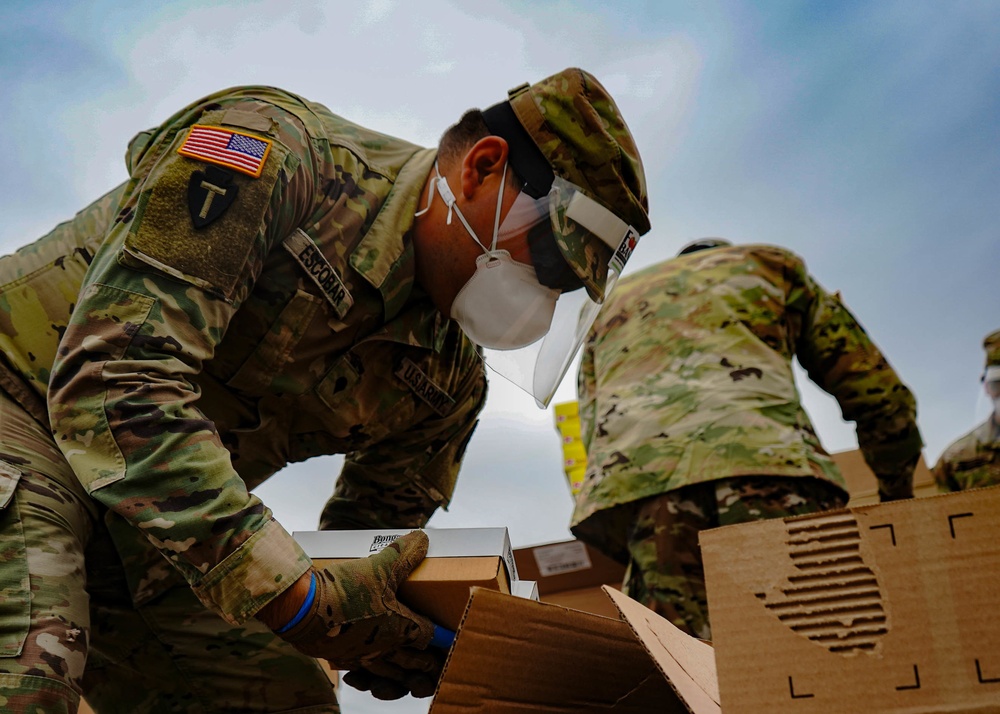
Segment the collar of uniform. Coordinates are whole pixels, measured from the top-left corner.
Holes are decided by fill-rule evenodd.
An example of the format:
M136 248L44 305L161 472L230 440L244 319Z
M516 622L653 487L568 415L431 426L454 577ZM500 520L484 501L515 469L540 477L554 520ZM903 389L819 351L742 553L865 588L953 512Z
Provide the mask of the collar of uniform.
M412 245L404 242L404 236L411 229L422 188L436 158L437 149L422 149L414 154L401 168L395 182L378 213L371 227L350 256L351 267L381 293L384 304L386 321L391 319L403 308L414 286L415 264Z
M416 286L415 290L423 299L416 299L407 304L406 308L392 320L385 323L381 328L365 340L384 340L431 349L439 353L443 350L448 331L448 322L434 306L420 288Z
M137 134L130 140L126 154L126 163L130 176L135 171L149 147L154 136L154 130L151 129Z

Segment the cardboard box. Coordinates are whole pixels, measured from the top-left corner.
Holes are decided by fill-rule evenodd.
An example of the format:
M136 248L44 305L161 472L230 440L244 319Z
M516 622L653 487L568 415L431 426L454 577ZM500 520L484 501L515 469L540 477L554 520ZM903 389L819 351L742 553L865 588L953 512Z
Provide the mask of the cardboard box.
M830 454L846 480L850 498L848 506L853 507L878 503L878 485L876 477L866 463L860 450L853 450ZM924 460L921 455L914 473L914 497L923 497L940 493Z
M539 595L537 581L517 580L511 584L511 594L515 596L532 600L539 601Z
M701 535L722 706L726 714L786 712L809 714L833 712L1000 712L1000 486L785 519L767 520L705 531Z
M430 709L431 714L521 714L535 712L575 714L592 711L646 714L650 712L719 714L714 658L711 645L686 635L662 618L613 589L605 587L604 594L617 612L613 619L477 588L472 596Z
M578 539L560 542L540 545L514 550L514 557L520 576L537 581L539 598L543 602L558 604L570 608L614 618L619 618L619 610L602 590L602 585L608 585L620 590L624 575L625 567Z
M470 594L470 587L480 587L510 593L512 584L518 580L517 570L506 528L475 528L471 529L423 529L429 538L428 555L400 586L398 591L400 600L441 626L454 630L458 628ZM380 550L398 537L409 533L410 529L387 529L381 530L327 531L296 532L292 535L318 567L323 567L324 563L367 556Z

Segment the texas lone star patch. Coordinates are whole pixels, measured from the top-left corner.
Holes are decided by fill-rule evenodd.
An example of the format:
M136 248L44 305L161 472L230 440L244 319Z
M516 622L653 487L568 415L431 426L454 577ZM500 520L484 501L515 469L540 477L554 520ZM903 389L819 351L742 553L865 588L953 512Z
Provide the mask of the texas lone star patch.
M190 128L188 135L178 149L178 153L184 156L230 168L256 178L260 176L272 144L270 140L218 127L195 125Z

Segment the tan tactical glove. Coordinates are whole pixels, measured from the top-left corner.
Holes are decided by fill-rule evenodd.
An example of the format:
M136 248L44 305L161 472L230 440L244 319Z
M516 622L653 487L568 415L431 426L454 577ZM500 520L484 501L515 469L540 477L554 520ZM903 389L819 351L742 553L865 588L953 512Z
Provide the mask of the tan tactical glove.
M418 698L430 697L434 694L447 656L447 650L432 646L425 650L418 650L411 648L404 648L388 654L360 669L354 669L344 674L343 682L351 687L371 693L375 698L383 700L396 700L409 693Z
M414 531L398 539L376 554L366 558L342 562L321 569L313 568L315 592L298 621L275 630L278 635L307 655L328 660L333 668L346 670L363 669L385 656L403 649L424 650L432 639L434 623L399 602L396 596L397 587L426 556L428 538L422 531Z

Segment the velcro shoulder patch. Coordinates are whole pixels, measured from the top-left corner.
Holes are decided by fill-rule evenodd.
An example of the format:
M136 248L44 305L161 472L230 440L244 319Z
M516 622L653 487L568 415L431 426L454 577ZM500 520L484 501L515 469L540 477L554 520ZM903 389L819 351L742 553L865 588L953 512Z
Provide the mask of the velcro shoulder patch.
M448 393L436 384L414 363L410 359L405 358L396 374L418 397L426 403L438 414L444 416L454 407L455 401Z
M320 289L341 320L353 305L353 298L337 271L326 258L312 239L301 229L297 229L284 240L284 247L306 272L309 277Z
M248 137L268 146L261 155L255 178L246 163L241 170L221 160L215 161L183 149L189 142L189 133L174 138L174 148L166 153L143 180L134 215L125 241L124 256L129 264L136 260L175 277L230 298L234 295L255 250L265 248L257 243L273 193L289 152L280 142L258 137ZM233 169L206 167L204 162Z
M273 143L271 140L222 127L202 125L193 125L188 131L187 135L177 151L181 155L232 169L256 178L260 176Z

